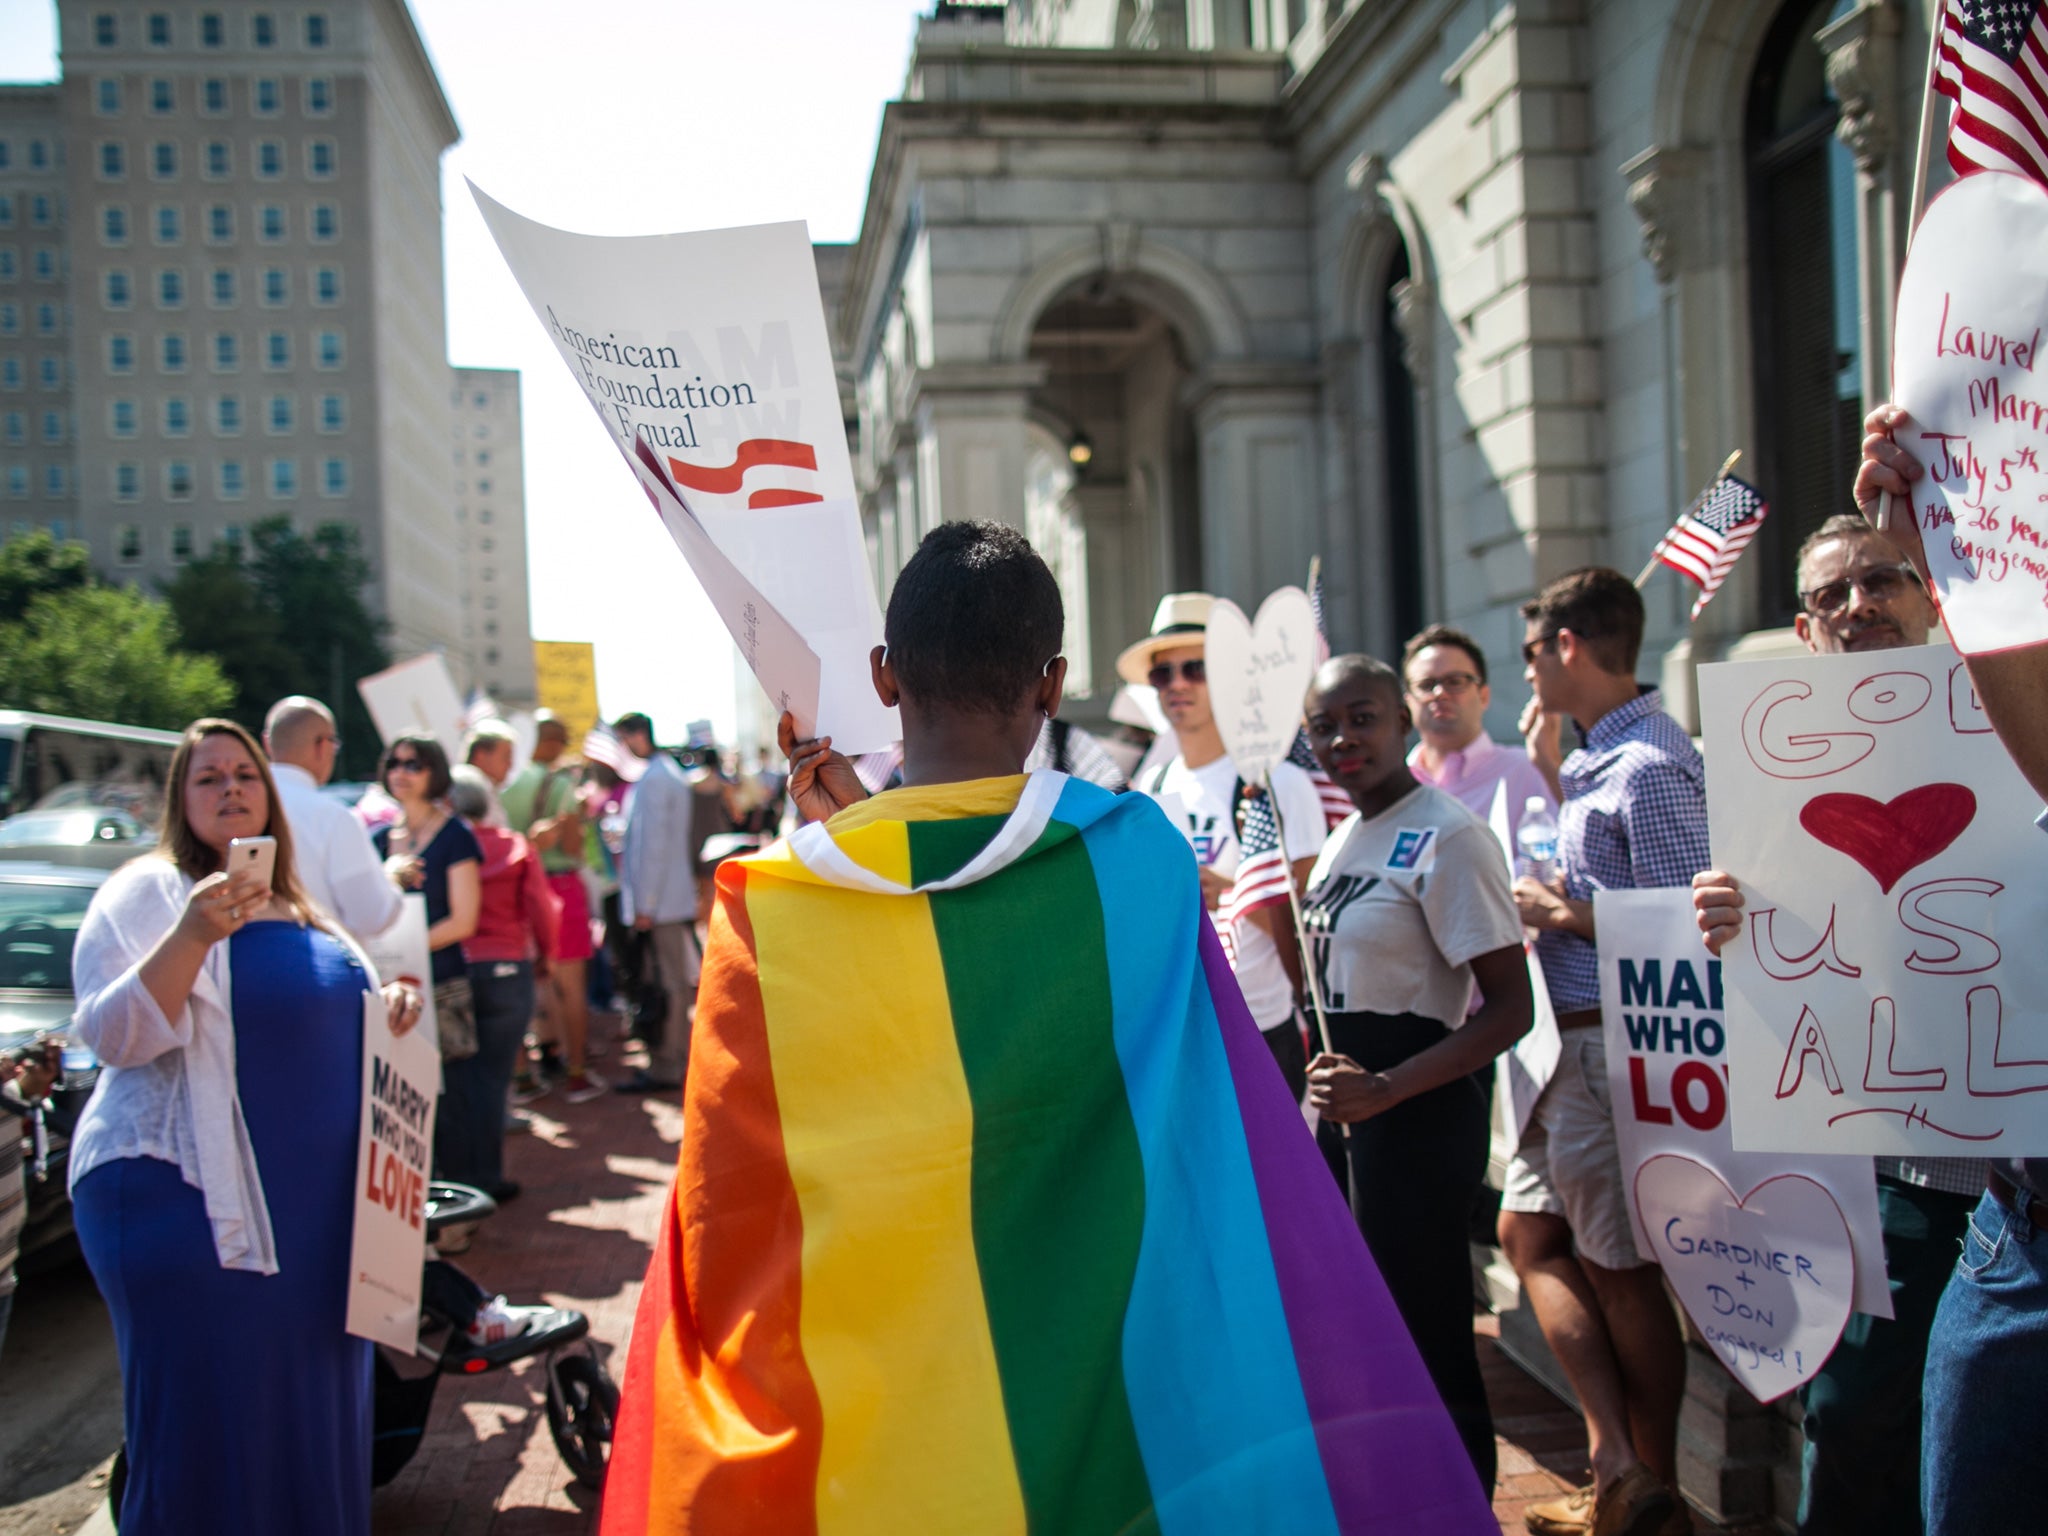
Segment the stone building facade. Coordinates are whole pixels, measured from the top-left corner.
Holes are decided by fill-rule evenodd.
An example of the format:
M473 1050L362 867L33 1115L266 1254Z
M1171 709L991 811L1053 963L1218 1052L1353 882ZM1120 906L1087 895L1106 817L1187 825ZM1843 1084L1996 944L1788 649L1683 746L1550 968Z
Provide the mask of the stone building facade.
M464 580L460 598L461 641L474 666L474 684L502 705L532 706L536 701L535 658L531 635L523 466L521 376L517 370L456 367L450 401L452 455L455 473L456 558Z
M1805 532L1848 504L1862 414L1884 397L1932 4L1925 0L1029 0L941 4L919 27L900 99L886 107L858 242L821 250L876 578L883 592L922 534L942 518L995 518L1026 529L1063 581L1080 716L1106 709L1117 650L1144 631L1161 592L1202 585L1248 606L1321 558L1332 644L1392 656L1424 622L1452 622L1480 639L1495 679L1493 734L1510 737L1522 700L1519 605L1555 574L1595 561L1632 573L1732 451L1774 507L1762 533L1698 623L1687 623L1695 589L1667 571L1650 577L1644 673L1691 720L1695 663L1790 645L1794 553ZM1756 1405L1695 1348L1681 1450L1685 1493L1709 1516L1790 1524L1798 1492L1796 1415ZM1562 1387L1503 1264L1486 1271L1507 1344Z

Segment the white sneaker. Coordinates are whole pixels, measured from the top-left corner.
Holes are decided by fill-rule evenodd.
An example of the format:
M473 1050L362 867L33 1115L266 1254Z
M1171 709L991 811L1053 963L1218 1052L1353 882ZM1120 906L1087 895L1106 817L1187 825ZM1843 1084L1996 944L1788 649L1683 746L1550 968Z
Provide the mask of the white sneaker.
M565 1101L571 1105L580 1105L591 1101L608 1091L609 1085L604 1079L586 1069L584 1072L566 1077L561 1084Z
M483 1346L493 1345L525 1333L534 1320L550 1311L547 1306L511 1306L504 1295L498 1295L485 1303L465 1332L471 1344Z

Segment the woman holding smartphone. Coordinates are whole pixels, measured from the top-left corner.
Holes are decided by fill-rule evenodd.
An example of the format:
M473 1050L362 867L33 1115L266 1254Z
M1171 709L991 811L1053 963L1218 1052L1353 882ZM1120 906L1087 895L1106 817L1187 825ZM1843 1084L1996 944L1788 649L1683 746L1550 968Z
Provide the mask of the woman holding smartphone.
M188 727L170 765L160 849L119 869L94 897L75 944L76 1033L104 1065L72 1143L70 1181L80 1242L113 1318L122 1367L129 1474L119 1523L135 1533L269 1531L358 1536L369 1529L371 1346L345 1334L365 1026L408 1031L420 1016L419 996L401 985L381 988L357 945L303 894L263 751L239 724L208 718ZM235 839L274 838L268 882L258 859L229 873Z
M1317 673L1305 702L1307 734L1319 764L1357 809L1331 833L1311 876L1305 907L1311 977L1326 1011L1333 1050L1309 1063L1309 1101L1326 1119L1346 1124L1353 1215L1490 1497L1496 1468L1493 1428L1472 1335L1467 1221L1487 1163L1489 1095L1481 1074L1531 1026L1532 1003L1522 936L1503 852L1489 829L1447 793L1417 781L1404 760L1410 720L1398 674L1372 657L1334 657ZM1475 983L1484 1002L1471 1012Z

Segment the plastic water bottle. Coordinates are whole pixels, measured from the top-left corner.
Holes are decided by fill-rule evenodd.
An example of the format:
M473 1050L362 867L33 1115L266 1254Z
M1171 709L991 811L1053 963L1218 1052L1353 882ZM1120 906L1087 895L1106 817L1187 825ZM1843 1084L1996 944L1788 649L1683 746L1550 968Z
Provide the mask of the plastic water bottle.
M1516 864L1516 875L1529 877L1546 886L1553 886L1561 872L1558 857L1559 828L1543 797L1531 796L1526 799L1516 836L1519 854Z
M67 1040L62 1047L60 1087L68 1091L78 1091L91 1086L100 1063L93 1052L81 1043Z

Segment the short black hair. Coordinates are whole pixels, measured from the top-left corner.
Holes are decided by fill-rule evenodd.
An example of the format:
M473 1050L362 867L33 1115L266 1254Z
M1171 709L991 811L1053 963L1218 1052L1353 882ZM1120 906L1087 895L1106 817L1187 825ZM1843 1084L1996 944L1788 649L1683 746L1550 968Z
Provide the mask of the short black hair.
M1410 639L1404 648L1402 662L1403 675L1419 653L1425 649L1443 647L1454 647L1464 651L1473 662L1479 684L1483 686L1489 682L1486 658L1478 644L1469 634L1447 625L1435 624L1429 626Z
M392 756L401 748L410 749L412 755L422 762L427 771L426 797L437 801L448 794L451 786L451 773L448 758L438 738L428 734L410 733L394 738L387 748L380 770L378 785L389 792L389 767Z
M614 722L612 727L614 735L622 737L629 732L646 734L651 745L656 741L651 719L648 715L638 712L630 712L621 716Z
M1645 624L1645 610L1639 591L1625 575L1609 567L1585 567L1563 574L1546 585L1535 598L1521 605L1522 617L1552 632L1566 628L1587 645L1599 669L1614 675L1634 675Z
M1009 714L1018 708L1061 649L1065 617L1059 586L1045 563L1018 530L991 522L948 522L929 532L898 576L885 616L884 637L899 685L919 704L977 713Z

